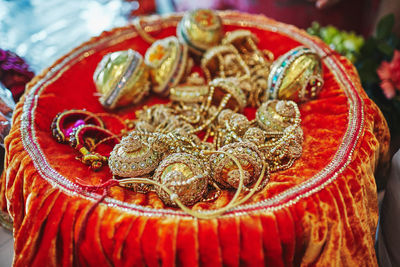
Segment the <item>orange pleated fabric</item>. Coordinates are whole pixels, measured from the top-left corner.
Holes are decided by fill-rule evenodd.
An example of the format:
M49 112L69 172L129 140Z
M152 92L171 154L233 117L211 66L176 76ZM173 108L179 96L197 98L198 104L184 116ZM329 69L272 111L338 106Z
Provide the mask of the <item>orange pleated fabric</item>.
M215 219L209 220L196 219L164 205L155 193L141 194L117 186L102 190L89 192L77 182L78 178L91 185L98 185L112 178L107 167L96 173L75 159L77 153L69 146L57 143L51 136L50 124L56 114L67 109L84 109L97 113L105 112L97 100L91 75L105 53L132 48L143 54L149 45L140 37L132 26L117 29L90 40L59 60L30 83L22 101L17 104L13 119L14 124L5 142L6 149L5 168L1 181L0 209L12 218L15 243L15 266L250 266L377 266L374 248L374 236L378 217L376 188L374 174L376 167L387 160L389 137L387 125L379 109L364 93L354 66L344 58L333 52L319 40L308 36L305 32L263 17L233 12L221 12L226 31L242 28L249 29L259 37L261 48L270 50L276 57L299 45L306 45L316 50L323 57L325 85L318 99L300 105L304 135L303 154L290 169L271 175L270 182L247 203ZM154 37L159 38L174 34L179 14L148 22ZM134 118L134 110L144 106L168 101L151 95L140 106L115 112L121 119ZM226 205L234 192L225 191L215 202L195 204L194 209L213 209ZM116 119L104 117L106 123L112 130ZM250 118L254 117L254 109L247 108L244 113Z

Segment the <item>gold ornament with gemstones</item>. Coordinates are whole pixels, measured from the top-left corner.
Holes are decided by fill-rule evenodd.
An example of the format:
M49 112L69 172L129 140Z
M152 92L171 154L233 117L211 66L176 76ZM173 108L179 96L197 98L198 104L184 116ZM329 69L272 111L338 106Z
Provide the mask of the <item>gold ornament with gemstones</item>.
M320 57L312 50L303 46L299 46L289 51L280 57L272 64L270 73L268 79L268 87L263 96L263 101L270 99L276 99L291 100L297 102L302 102L310 100L316 97L319 93L323 85L323 76L322 63Z
M115 146L113 150L110 154L109 161L109 166L113 175L121 177L135 177L150 173L156 168L158 164L161 159L161 153L153 148L151 144L146 143L139 138L141 137L134 135L132 131L128 136L122 138L121 142Z
M258 125L263 129L268 132L280 132L284 131L284 129L293 124L296 123L297 117L295 106L296 106L295 102L291 101L279 100L270 100L265 102L257 109L256 114L256 120Z

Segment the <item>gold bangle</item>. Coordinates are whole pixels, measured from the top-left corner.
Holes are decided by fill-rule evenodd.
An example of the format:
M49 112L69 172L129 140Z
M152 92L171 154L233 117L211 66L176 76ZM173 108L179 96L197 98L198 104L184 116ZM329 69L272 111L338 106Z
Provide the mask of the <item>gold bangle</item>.
M181 86L177 86L170 89L170 98L172 101L190 103L202 102L207 96L209 92L208 86L204 85L179 85Z

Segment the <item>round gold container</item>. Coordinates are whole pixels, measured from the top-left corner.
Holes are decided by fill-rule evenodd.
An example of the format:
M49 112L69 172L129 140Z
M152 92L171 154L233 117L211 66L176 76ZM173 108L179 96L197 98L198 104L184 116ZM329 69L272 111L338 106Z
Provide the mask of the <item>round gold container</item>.
M149 73L147 68L144 63L142 56L136 51L129 49L129 50L113 52L104 56L98 65L94 73L93 78L95 84L98 92L101 94L99 101L105 108L112 109L139 103L148 92L150 87L150 83L148 79Z
M187 69L190 64L188 64L187 46L180 44L177 38L173 36L155 41L146 52L145 57L145 63L150 69L150 73L153 85L152 89L155 93L163 95L168 95L170 88L177 85L186 74L187 73Z
M256 112L256 120L258 125L263 129L268 132L283 132L285 128L295 123L295 119L296 113L294 107L295 103L291 101L279 100L268 100L259 107ZM283 105L286 112L282 112L278 108Z
M202 199L207 189L209 174L206 167L198 159L192 155L184 153L176 153L168 156L162 161L155 171L154 176L154 180L161 184L162 184L169 188L184 205L192 205ZM161 188L156 186L156 191L158 195L166 205L175 206L175 202L170 198L173 197L169 195Z
M185 14L180 22L177 27L177 36L181 42L187 44L192 52L197 55L201 55L203 53L208 49L219 44L222 38L223 30L221 20L219 16L214 11L207 9L198 9L192 11Z
M236 143L227 144L218 150L230 153L238 159L243 170L244 175L243 180L243 185L246 186L253 184L261 172L262 166L262 155L256 145L250 142L234 142ZM212 178L217 184L223 188L238 188L240 179L240 173L235 163L227 156L223 154L215 154L210 157L210 163L212 171Z
M161 155L149 145L145 143L137 137L131 132L130 134L122 138L121 142L115 146L109 157L108 164L113 175L121 177L135 177L150 173L157 167L159 162L161 159Z

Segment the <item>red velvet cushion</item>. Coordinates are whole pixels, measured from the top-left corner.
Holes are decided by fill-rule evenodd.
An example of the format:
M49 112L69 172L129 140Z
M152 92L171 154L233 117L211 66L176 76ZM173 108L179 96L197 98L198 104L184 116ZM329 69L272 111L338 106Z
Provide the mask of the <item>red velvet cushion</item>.
M222 15L226 31L242 28L248 28L260 38L260 47L271 50L276 57L301 44L315 49L324 59L324 87L318 99L300 105L304 135L303 154L291 169L273 174L266 188L256 194L248 203L215 220L198 220L185 215L175 209L167 208L154 193L141 194L119 187L111 187L103 200L101 192L89 192L75 183L77 178L95 186L112 178L107 167L95 173L74 158L78 155L71 147L57 143L51 136L50 127L51 121L58 112L70 109L85 109L95 113L105 112L98 101L92 75L99 61L106 53L131 48L143 54L149 45L138 36L134 28L129 26L106 33L89 41L62 58L30 84L23 103L18 104L14 117L14 125L6 143L6 167L1 184L3 195L0 203L3 211L7 209L14 222L15 250L15 264L19 266L70 265L79 262L84 265L118 265L145 264L154 266L160 263L167 265L181 264L194 265L257 265L270 264L276 266L297 264L346 265L376 265L373 243L377 217L376 191L373 174L376 164L387 153L389 138L388 129L380 112L364 93L354 68L350 62L334 53L320 41L293 27L278 23L264 17L224 11ZM174 15L151 25L163 29L151 33L158 38L173 35L180 16ZM224 206L233 194L226 190L216 202L196 204L194 208L210 209ZM134 118L134 111L141 106L114 113L122 118ZM150 96L142 104L164 103L168 100ZM104 118L111 129L118 124L111 118ZM254 109L248 108L244 112L250 119L254 117Z

